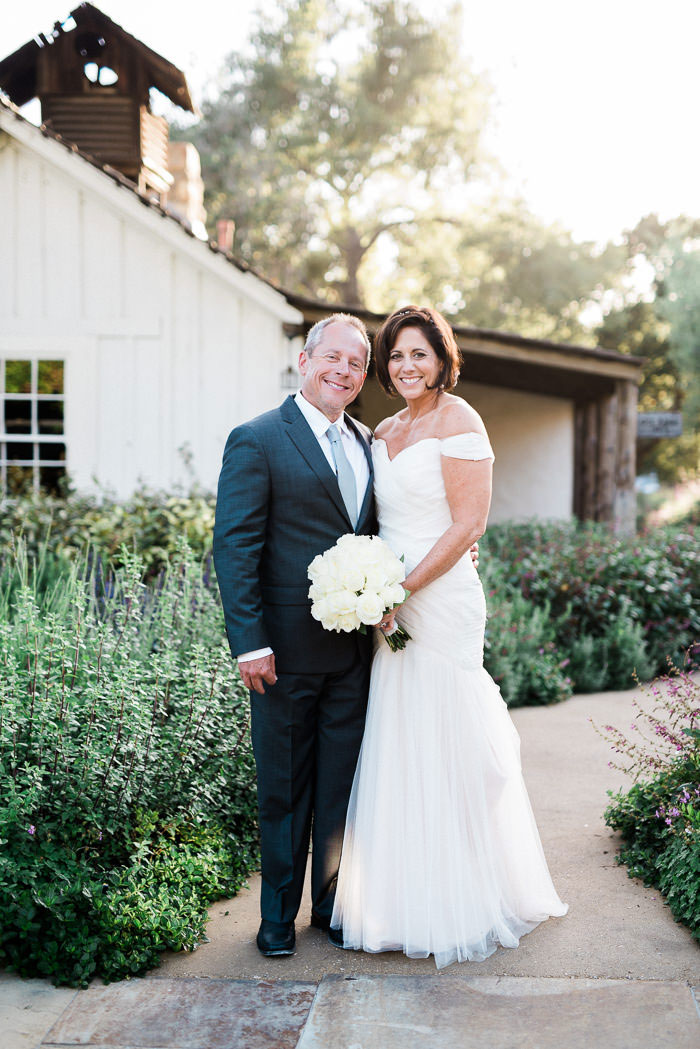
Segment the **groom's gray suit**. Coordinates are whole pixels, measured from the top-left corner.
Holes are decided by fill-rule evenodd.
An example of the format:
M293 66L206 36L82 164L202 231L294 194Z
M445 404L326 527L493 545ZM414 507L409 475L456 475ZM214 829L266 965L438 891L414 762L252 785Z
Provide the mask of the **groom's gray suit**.
M371 652L371 636L327 632L311 617L307 571L311 560L353 529L335 476L310 427L291 396L280 407L234 429L227 442L219 484L214 539L214 557L232 656L271 646L275 655L277 682L261 694L251 691L252 733L257 770L262 862L261 917L278 923L294 920L300 904L313 815L312 906L315 917L326 923L331 914L348 799L364 726ZM376 533L369 429L348 419L364 449L371 474L355 530L359 535Z

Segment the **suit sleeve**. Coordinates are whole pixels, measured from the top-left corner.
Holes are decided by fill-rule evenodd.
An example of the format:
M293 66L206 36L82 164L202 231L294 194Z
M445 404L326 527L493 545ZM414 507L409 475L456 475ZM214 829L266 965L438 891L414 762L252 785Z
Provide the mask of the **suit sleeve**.
M260 561L265 540L270 494L269 466L262 446L251 428L245 425L232 430L226 445L218 487L213 545L216 573L222 601L229 644L235 659L239 654L269 647L269 640L263 620L259 578Z

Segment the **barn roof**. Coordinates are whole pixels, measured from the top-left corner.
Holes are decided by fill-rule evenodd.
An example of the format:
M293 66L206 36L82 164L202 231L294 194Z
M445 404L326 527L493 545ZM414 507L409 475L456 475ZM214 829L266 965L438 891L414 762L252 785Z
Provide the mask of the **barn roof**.
M62 35L75 32L85 32L106 33L119 39L127 47L136 52L147 73L150 84L166 96L176 105L193 113L195 109L184 74L180 69L125 30L92 4L86 2L75 8L63 22L56 22L52 33L48 35L41 33L0 62L0 87L17 106L22 106L37 96L37 72L40 54Z
M140 190L137 184L113 167L82 151L75 145L46 125L37 126L22 115L17 106L3 96L0 91L0 148L3 130L11 134L12 120L16 121L18 130L16 137L27 144L36 136L41 140L48 140L53 148L58 147L106 178L106 185L113 184L114 188L125 191L151 212L167 220L168 225L179 229L193 247L197 243L200 247L193 250L209 251L212 255L219 256L235 270L244 275L246 279L260 282L267 297L273 291L278 302L284 303L285 322L290 322L291 318L299 316L299 312L288 302L284 291L245 262L222 248L213 240L203 240L195 234L189 222L159 202L156 196Z

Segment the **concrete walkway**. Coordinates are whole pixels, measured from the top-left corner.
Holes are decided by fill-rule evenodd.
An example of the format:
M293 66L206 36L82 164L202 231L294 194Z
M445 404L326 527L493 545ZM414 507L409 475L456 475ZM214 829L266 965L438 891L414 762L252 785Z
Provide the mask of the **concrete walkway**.
M292 958L263 960L254 944L259 919L257 878L236 899L213 905L206 943L193 954L167 955L161 968L141 979L81 992L53 988L41 981L21 981L8 975L0 980L0 1045L9 1049L87 1045L104 1049L397 1049L457 1047L488 1049L585 1049L597 1044L609 1049L700 1049L700 1017L693 988L700 988L700 948L688 931L675 923L659 894L630 879L615 862L616 841L601 819L609 790L624 786L623 776L609 768L610 748L595 732L588 719L625 728L632 720L632 692L577 697L556 707L512 711L521 739L525 776L555 885L570 908L568 916L542 924L514 950L500 949L484 962L455 965L438 974L431 959L413 961L399 954L368 955L335 950L322 933L307 926L308 899L297 922L297 954Z

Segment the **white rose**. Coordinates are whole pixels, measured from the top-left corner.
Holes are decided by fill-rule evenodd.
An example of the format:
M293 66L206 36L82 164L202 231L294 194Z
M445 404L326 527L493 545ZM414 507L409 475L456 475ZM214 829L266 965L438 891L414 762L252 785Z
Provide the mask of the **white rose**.
M308 576L312 581L316 580L317 575L323 571L325 563L325 554L318 554L312 561L308 567Z
M387 581L385 572L380 564L368 566L365 571L366 585L366 589L370 591L380 591Z
M338 588L337 584L332 581L323 580L320 582L313 583L309 589L308 596L314 603L326 598Z
M383 602L381 596L376 592L372 591L368 591L361 596L357 603L357 614L361 622L366 625L374 625L379 621L386 607Z
M355 614L358 597L350 590L345 589L336 591L328 595L327 600L330 614L336 617L340 617L349 614Z
M349 633L359 628L361 623L359 618L355 612L351 612L337 617L335 621L337 630Z
M320 596L325 596L334 590L338 589L338 583L333 573L324 565L321 570L314 577L312 585L318 592Z
M403 603L405 599L405 592L400 583L393 583L382 588L380 595L382 601L385 609L393 608L395 605Z
M341 536L336 542L335 547L341 551L346 551L351 553L359 548L358 540L362 538L352 533Z
M385 578L388 583L394 583L399 582L405 578L405 567L403 563L389 547L385 545L381 564L385 574Z
M365 572L363 568L354 563L351 563L344 566L339 572L339 581L343 587L356 593L362 591L365 586Z
M322 598L313 602L311 609L311 614L314 619L321 622L324 627L326 627L326 621L329 617L329 607L327 598Z

